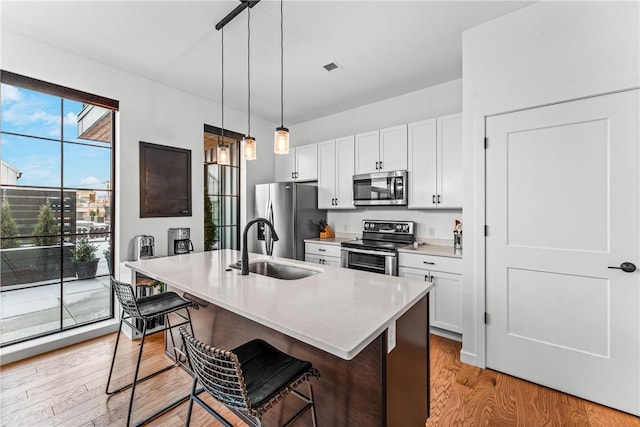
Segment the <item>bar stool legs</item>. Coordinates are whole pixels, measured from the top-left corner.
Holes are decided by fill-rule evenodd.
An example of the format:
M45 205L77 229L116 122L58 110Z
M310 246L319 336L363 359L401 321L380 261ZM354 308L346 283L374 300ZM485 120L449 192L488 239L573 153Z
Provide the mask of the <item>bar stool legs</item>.
M127 427L131 424L133 404L137 384L179 365L180 360L173 335L173 328L189 325L189 330L193 332L189 308L199 308L196 304L180 297L172 291L147 297L135 298L132 285L123 283L111 278L112 285L123 310L121 316L109 373L105 392L110 396L127 389L131 388L127 417ZM133 381L114 390L109 390L111 383L123 323L128 325L134 331L141 334L141 338ZM169 331L174 349L175 362L151 373L142 378L138 378L146 336L164 331ZM141 425L146 423L188 399L189 394L163 407L163 408L135 425ZM163 328L149 331L149 321L160 316L164 317L166 324ZM169 317L172 312L183 320L175 325L171 325ZM142 324L142 330L137 326L135 320L139 320ZM186 315L182 314L183 309Z

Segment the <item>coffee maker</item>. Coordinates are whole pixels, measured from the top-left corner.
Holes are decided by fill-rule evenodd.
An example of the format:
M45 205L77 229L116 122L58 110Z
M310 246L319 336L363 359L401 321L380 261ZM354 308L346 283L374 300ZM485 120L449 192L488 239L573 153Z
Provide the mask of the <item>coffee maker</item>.
M134 237L134 260L138 261L137 260L153 258L155 256L154 241L154 237L149 235L138 235Z
M190 239L190 228L170 228L168 231L168 252L167 252L169 256L174 255L186 254L194 250L193 245Z

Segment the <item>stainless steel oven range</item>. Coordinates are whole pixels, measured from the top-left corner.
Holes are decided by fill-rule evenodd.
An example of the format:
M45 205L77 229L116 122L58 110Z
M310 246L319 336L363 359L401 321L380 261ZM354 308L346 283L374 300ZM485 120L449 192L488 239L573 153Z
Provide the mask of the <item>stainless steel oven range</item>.
M415 222L409 221L363 220L362 229L362 239L341 243L341 267L397 276L397 248L412 244L415 239Z

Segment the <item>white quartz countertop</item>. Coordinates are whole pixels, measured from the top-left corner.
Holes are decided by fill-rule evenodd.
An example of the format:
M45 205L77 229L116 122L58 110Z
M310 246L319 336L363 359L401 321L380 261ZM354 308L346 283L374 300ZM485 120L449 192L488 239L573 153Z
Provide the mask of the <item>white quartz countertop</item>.
M304 239L305 244L306 243L316 243L332 245L340 246L342 242L357 240L359 238L353 237L335 237L333 238L324 239L320 238L312 238Z
M452 240L451 245L429 244L421 243L416 249L412 244L398 249L399 252L412 253L423 255L443 256L457 258L462 258L462 249L454 250L453 242ZM338 237L327 239L313 238L305 239L305 243L316 243L340 246L342 242L356 240L359 238L350 236L351 237Z
M443 256L445 257L462 258L462 249L455 250L452 243L451 246L445 245L420 244L417 249L411 245L398 249L398 252L411 253L423 255Z
M272 258L264 255L250 254L250 260L269 259L285 264L293 264L321 272L298 280L281 280L252 273L243 277L237 269L226 271L229 265L241 259L241 252L232 250L221 250L126 262L126 266L145 275L155 278L178 290L189 293L204 300L342 358L348 360L354 357L418 301L428 293L432 283L360 271L279 258Z

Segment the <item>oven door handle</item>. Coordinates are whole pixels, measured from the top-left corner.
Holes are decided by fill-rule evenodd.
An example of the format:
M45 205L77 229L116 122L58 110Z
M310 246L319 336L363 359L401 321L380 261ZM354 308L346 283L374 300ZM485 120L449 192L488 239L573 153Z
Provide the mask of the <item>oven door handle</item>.
M390 252L376 251L359 249L351 248L341 248L342 251L347 252L352 252L356 253L373 255L380 256L390 257L394 257L397 255L394 253Z

